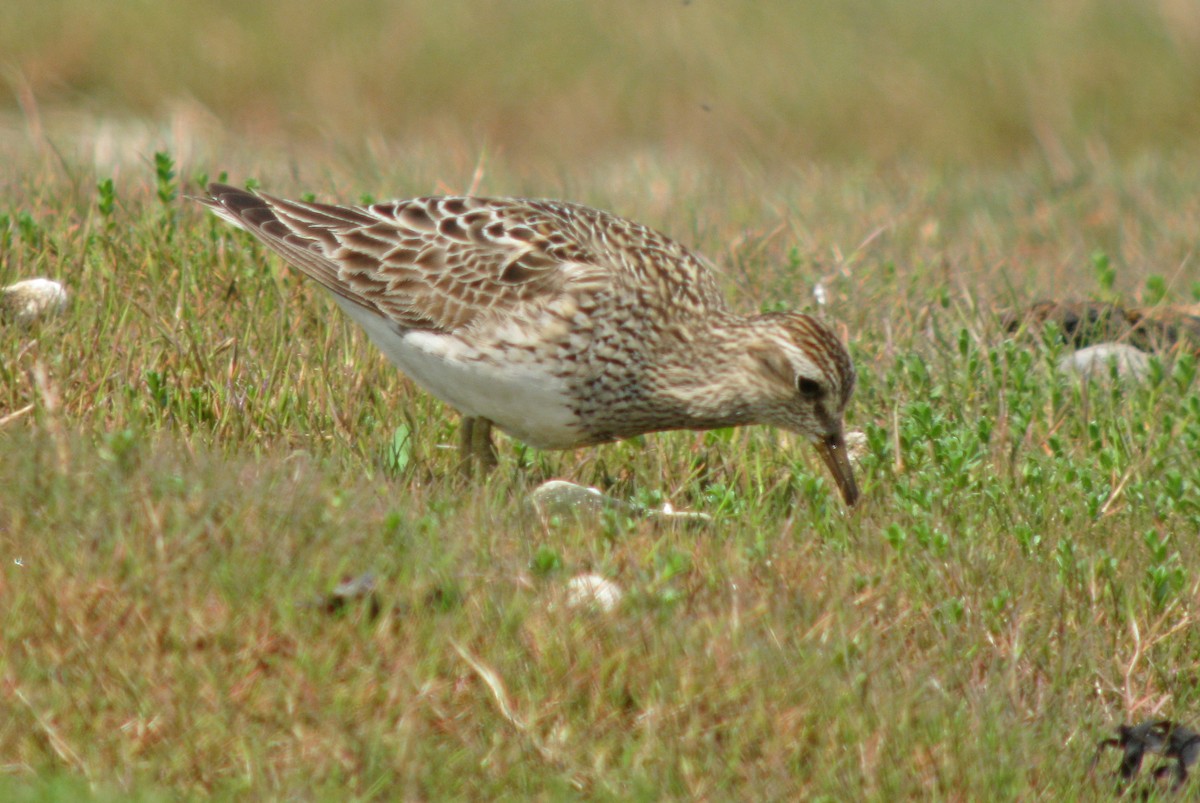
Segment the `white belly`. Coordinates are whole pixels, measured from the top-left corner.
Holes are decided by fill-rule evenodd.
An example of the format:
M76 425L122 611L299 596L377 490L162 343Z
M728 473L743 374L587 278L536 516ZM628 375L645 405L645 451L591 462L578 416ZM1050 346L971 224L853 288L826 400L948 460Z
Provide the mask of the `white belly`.
M537 448L548 449L570 448L582 440L582 432L571 408L565 383L542 369L540 363L528 360L502 364L481 354L455 336L415 330L399 333L378 317L337 299L345 311L364 328L377 347L413 381L466 416L486 418L507 433Z

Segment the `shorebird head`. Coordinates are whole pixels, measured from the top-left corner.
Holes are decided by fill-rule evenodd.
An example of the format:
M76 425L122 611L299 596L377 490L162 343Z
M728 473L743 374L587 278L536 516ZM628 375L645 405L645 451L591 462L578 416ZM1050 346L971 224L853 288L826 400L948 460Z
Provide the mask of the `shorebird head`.
M853 392L856 374L846 347L827 325L810 316L798 313L768 313L756 318L761 338L748 350L762 380L758 387L764 422L799 433L811 441L831 473L847 505L852 507L860 497L846 449L843 420L845 408Z

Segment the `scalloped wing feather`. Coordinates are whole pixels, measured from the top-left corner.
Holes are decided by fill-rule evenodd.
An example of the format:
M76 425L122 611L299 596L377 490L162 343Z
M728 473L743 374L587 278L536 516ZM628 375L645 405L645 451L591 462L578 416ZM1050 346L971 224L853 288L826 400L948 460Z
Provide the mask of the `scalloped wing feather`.
M288 261L346 301L385 316L400 327L452 332L484 320L509 315L529 305L546 305L565 295L594 295L630 283L662 294L668 302L703 308L725 307L708 266L683 246L644 226L580 205L551 201L462 197L432 197L354 207L288 200L216 184L209 186L211 199L199 199L224 219L251 232Z

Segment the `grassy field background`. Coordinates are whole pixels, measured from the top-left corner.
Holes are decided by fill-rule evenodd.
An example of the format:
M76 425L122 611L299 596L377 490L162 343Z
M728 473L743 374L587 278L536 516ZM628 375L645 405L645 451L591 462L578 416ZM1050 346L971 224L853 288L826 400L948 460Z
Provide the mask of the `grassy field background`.
M0 324L0 797L17 800L226 798L245 799L1081 799L1109 793L1108 778L1086 779L1094 745L1118 723L1163 715L1196 724L1200 571L1200 408L1193 353L1162 351L1143 384L1082 383L1053 371L1067 348L1053 337L1007 335L1001 313L1039 298L1093 298L1149 305L1199 300L1200 8L1189 2L727 4L266 2L194 4L19 1L0 29L0 101L0 284L40 275L62 280L73 300L63 315L36 325ZM848 513L807 446L770 429L666 434L573 453L539 453L502 438L500 471L483 483L465 483L455 471L456 416L393 371L317 289L181 197L222 174L279 192L349 200L447 191L561 197L611 209L670 233L712 257L736 307L819 310L845 332L861 375L848 423L867 435L862 506ZM708 512L713 524L690 529L624 517L539 519L525 499L549 477L596 485L618 498ZM564 604L566 581L584 570L608 576L627 592L612 613L586 612ZM330 615L314 602L341 580L370 571L378 579L379 616L361 604Z

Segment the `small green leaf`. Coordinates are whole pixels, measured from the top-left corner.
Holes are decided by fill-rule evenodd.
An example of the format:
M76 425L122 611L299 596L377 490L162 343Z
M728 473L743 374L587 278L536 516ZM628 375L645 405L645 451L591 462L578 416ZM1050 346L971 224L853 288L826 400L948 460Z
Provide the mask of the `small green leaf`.
M400 424L394 431L393 435L384 455L384 467L390 474L395 475L402 473L409 465L411 458L411 450L412 440L411 433L408 427Z
M536 551L530 562L530 569L536 575L544 577L562 569L563 563L561 555L551 547L541 544Z

